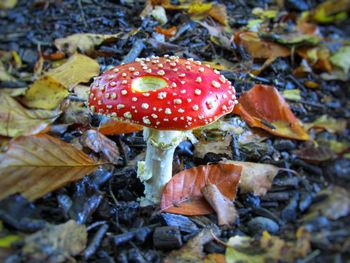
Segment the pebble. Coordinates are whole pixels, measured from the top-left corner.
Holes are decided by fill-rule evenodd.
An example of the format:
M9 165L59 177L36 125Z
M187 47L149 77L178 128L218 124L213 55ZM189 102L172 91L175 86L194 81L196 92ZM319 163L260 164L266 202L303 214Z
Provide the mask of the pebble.
M249 231L253 234L260 233L266 230L267 231L272 234L277 233L279 230L279 225L274 221L268 218L262 217L259 216L252 219L248 222L248 227Z
M298 207L299 195L300 197L299 193L295 193L293 197L290 199L289 203L281 212L281 218L287 222L289 222L295 220L297 217L297 213L296 211Z
M296 144L290 140L280 139L282 140L276 140L274 143L275 150L276 149L281 151L292 150L296 148Z

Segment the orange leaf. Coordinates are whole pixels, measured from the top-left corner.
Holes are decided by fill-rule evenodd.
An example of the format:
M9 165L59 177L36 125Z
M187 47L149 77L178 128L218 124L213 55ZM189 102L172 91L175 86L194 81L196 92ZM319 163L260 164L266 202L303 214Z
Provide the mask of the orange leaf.
M141 125L133 124L119 121L111 119L110 119L104 123L98 128L99 132L105 135L114 135L123 134L141 131L143 128Z
M214 165L204 165L185 170L175 175L168 183L165 187L161 201L161 209L165 212L187 215L204 215L214 212L210 206L205 200L200 190L207 184L215 184L222 194L232 201L235 197L242 167L232 164L216 164Z
M290 51L288 48L276 43L269 41L260 39L256 32L239 32L234 35L234 40L236 44L243 47L253 58L260 59L269 59L281 57L286 57L290 55Z
M0 155L0 199L15 193L20 193L30 200L34 200L68 183L79 179L95 170L99 164L84 153L71 145L48 135L40 134L35 136L19 137L11 141L6 152Z
M159 26L158 25L155 29L156 32L160 34L162 34L168 37L171 37L175 35L177 29L176 26L171 27L166 29L167 28L163 28Z
M234 109L234 113L240 115L249 125L249 126L261 128L274 135L287 138L301 140L309 140L309 136L302 127L300 122L294 115L290 109L289 106L283 98L274 87L265 85L255 85L251 90L241 95L238 101L239 102Z

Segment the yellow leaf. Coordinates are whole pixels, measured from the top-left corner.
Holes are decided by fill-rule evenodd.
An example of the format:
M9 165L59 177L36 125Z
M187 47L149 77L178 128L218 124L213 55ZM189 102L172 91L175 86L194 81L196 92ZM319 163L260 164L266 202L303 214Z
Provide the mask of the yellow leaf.
M307 130L314 128L324 130L326 130L332 133L341 132L343 132L346 128L346 120L344 119L336 119L331 117L327 115L322 115L322 116L315 120L314 122L310 123L305 123L304 126Z
M9 9L15 7L16 3L17 5L17 0L1 0L0 3L0 9Z
M47 128L50 123L51 123L59 116L60 112L56 111L38 110L30 110L26 109L14 99L8 96L4 95L0 95L0 135L14 137L22 135L32 135L41 132Z
M120 33L116 34L108 35L99 34L85 33L77 33L64 38L59 38L54 41L54 43L58 50L68 54L72 54L79 50L79 51L83 52L87 52L93 50L95 46L97 46L101 44L106 41L112 41L120 37Z
M12 243L21 239L20 236L16 235L6 235L8 236L1 237L0 240L0 248L7 248L11 247L11 245Z
M20 137L10 142L7 152L0 154L0 199L15 193L20 193L30 201L34 200L68 183L79 179L92 172L97 168L98 164L83 152L75 148L71 145L48 135L40 134L35 136Z
M49 76L43 76L43 77L34 82L29 88L26 93L24 97L23 102L29 107L33 108L48 109L46 110L55 109L61 103L64 98L68 96L69 92L64 86L55 79Z
M89 81L93 77L99 74L99 64L94 60L86 56L77 53L70 57L68 61L62 65L56 68L49 71L46 75L52 77L58 81L64 86L69 89L75 86L79 83L84 83Z

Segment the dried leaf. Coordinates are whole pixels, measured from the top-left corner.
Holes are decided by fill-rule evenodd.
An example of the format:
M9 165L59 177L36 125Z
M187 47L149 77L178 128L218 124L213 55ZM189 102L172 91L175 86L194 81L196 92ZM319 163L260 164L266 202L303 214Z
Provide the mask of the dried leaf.
M350 212L350 194L348 190L344 188L337 186L331 186L319 192L317 196L327 196L327 198L320 202L313 204L310 208L308 215L305 216L310 216L309 214L322 215L323 215L332 220L336 220L342 217L347 216Z
M304 126L306 130L310 130L311 128L323 130L326 130L331 133L339 133L343 132L346 128L347 123L345 119L336 119L327 115L323 115L311 123L305 123Z
M286 57L290 55L290 50L286 47L270 41L260 39L256 32L240 32L235 34L234 38L236 45L241 46L254 58L259 59L268 59L273 60L279 57Z
M218 218L218 224L221 226L225 225L228 226L233 224L237 218L238 214L234 206L233 201L222 195L220 191L215 184L208 184L202 188L201 191L206 200L217 214Z
M59 104L63 101L63 99L69 95L68 90L59 82L55 79L49 76L43 76L43 77L34 82L29 88L24 96L23 101L28 107L35 108L50 110L57 108Z
M346 46L339 48L336 53L331 56L330 60L334 66L335 66L341 69L345 75L347 75L349 71L350 67L350 59L349 61L350 53L350 46Z
M174 250L170 253L166 257L163 262L166 263L176 263L181 262L202 263L205 256L203 252L203 248L205 244L213 240L214 236L220 236L220 230L217 226L213 225L205 228L192 239L187 242L182 248L178 250Z
M116 164L122 164L123 160L120 155L118 148L115 142L111 140L99 132L95 130L90 130L86 131L81 139L81 141L83 145L88 147L96 153L100 153L101 152L106 159L110 162Z
M77 33L64 38L55 39L54 43L58 50L65 53L70 55L74 53L79 50L84 53L88 52L93 50L95 46L98 46L107 41L114 41L120 37L121 33L110 35L97 34L87 33Z
M69 89L75 86L80 83L85 83L89 81L93 77L98 75L100 71L99 68L99 64L94 60L84 55L78 54L76 53L68 59L68 61L62 65L56 68L49 71L46 75L52 77L58 81L67 88Z
M1 0L0 3L0 9L10 9L15 7L17 3L17 0Z
M175 35L177 29L176 26L173 26L169 28L163 28L159 26L158 25L155 29L155 30L157 33L162 34L168 37L171 37Z
M228 24L228 18L226 8L224 5L211 2L210 3L206 3L195 1L191 3L187 6L187 11L190 16L195 19L201 20L209 16L220 23L222 25L227 26Z
M232 201L236 195L237 185L240 177L241 167L233 164L217 164L215 165L204 165L188 169L181 172L172 177L172 178L165 187L161 201L161 209L165 212L187 215L202 215L211 213L213 210L205 200L200 190L207 184L215 184L223 195Z
M60 116L60 112L56 111L38 110L27 110L13 98L5 95L0 95L0 135L12 137L15 137L23 135L31 135L36 134L45 130L54 120Z
M204 262L205 263L226 263L225 255L217 253L211 253L213 254L209 254L205 257Z
M113 135L124 134L141 131L143 128L143 126L135 124L118 121L111 118L110 119L106 119L106 121L102 123L102 121L98 129L99 132L105 135Z
M300 121L296 118L283 98L274 87L265 85L256 85L246 93L242 94L238 101L240 102L234 109L234 113L238 114L247 122L249 126L261 128L276 136L299 140L309 140L309 136L302 127Z
M241 175L239 183L239 187L242 193L250 192L258 196L265 195L267 191L271 188L273 179L277 174L280 170L280 168L273 165L248 162L244 162L228 160L224 162L228 164L233 164L242 167Z
M294 100L292 101L297 101L301 100L301 91L298 89L291 89L289 90L284 90L282 93L282 94L285 99Z
M319 70L327 72L331 72L333 69L333 67L331 63L331 56L330 52L328 48L324 46L318 46L316 47L302 47L297 49L297 54L306 60L309 65L313 68Z
M219 154L227 156L231 158L232 156L232 150L230 145L231 145L232 138L230 134L225 134L227 135L223 138L218 140L202 141L201 141L195 145L194 154L193 152L194 157L199 158L204 158L205 155L210 152L211 153Z
M350 1L348 0L328 0L318 5L315 9L316 10L311 11L311 15L310 15L313 20L320 23L333 23L333 22L345 20L347 17L347 11L349 11L350 7Z
M77 224L75 221L71 220L63 224L57 225L50 225L43 229L33 234L26 237L24 241L25 243L22 249L23 257L27 259L30 262L67 262L70 257L77 255L85 249L87 242L87 231L85 226Z
M0 200L9 195L16 193L20 193L30 200L34 200L68 183L79 179L92 172L97 168L98 164L84 153L71 145L48 135L35 135L37 136L19 137L9 143L8 150L4 153L0 154L0 178L1 182L0 189Z
M311 144L307 144L306 146L295 152L296 154L299 158L311 163L319 164L320 162L324 162L332 160L336 158L336 154L329 147L325 146L318 146L312 143Z

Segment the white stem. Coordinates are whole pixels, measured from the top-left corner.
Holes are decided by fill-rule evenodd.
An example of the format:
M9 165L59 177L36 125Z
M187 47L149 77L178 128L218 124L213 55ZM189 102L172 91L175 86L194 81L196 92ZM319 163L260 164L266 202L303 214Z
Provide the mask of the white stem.
M168 183L172 176L172 169L173 155L176 147L187 137L186 132L178 131L164 131L144 127L144 138L147 142L147 146L145 162L138 162L138 177L144 182L145 188L145 196L141 201L141 205L143 206L151 204L159 204L164 186Z

